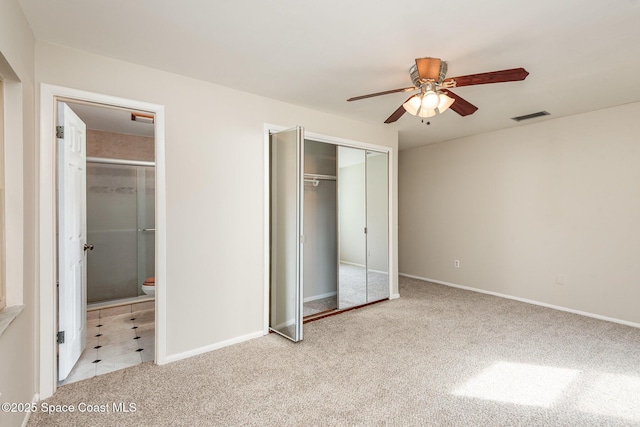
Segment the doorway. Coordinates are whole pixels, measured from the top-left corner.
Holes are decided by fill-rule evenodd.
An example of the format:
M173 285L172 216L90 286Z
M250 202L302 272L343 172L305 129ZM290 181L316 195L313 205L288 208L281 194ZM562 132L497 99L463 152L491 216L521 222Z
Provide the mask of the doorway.
M155 159L153 114L68 100L57 104L58 114L57 136L58 148L58 314L59 335L58 348L58 385L70 383L153 360L155 351L155 301ZM70 155L74 148L81 152L83 161L79 168L77 184L68 183L75 169ZM73 257L73 247L83 245L78 266L70 265L66 258ZM85 227L79 235L83 241L78 243L67 229L73 227L72 233L81 226ZM73 319L76 306L82 307L81 319ZM71 294L75 287L83 300L78 303ZM81 335L75 347L73 341L76 329ZM78 224L72 224L76 217Z
M39 267L40 299L40 318L39 322L40 334L40 397L44 399L52 395L58 386L57 343L59 327L58 320L58 290L56 282L58 269L57 230L58 219L56 188L58 154L55 149L57 139L55 133L57 102L72 102L81 104L92 103L105 108L126 109L145 113L154 116L155 182L155 260L155 312L153 319L156 334L150 339L154 342L155 352L154 359L157 364L166 364L166 311L165 307L166 247L166 198L164 140L164 107L160 105L45 84L40 85L40 180L39 203L40 252Z

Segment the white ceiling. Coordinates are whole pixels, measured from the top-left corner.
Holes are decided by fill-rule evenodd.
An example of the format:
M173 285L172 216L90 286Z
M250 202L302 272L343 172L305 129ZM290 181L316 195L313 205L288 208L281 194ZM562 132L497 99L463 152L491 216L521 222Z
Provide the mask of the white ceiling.
M407 113L390 127L399 130L401 149L538 121L640 101L640 4L638 0L539 0L526 2L511 0L388 1L342 0L307 1L293 0L134 0L19 0L38 39L180 74L366 122L382 123L409 95L400 93L348 103L349 97L411 85L408 70L415 58L429 56L442 58L449 62L449 77L524 66L531 73L525 81L459 88L454 92L480 108L473 116L461 117L451 110L431 119L429 127ZM551 116L517 124L510 117L546 110Z
M97 105L69 103L70 108L76 113L89 129L120 133L152 137L154 136L154 126L150 123L140 122L131 120L132 111L120 108L110 108Z

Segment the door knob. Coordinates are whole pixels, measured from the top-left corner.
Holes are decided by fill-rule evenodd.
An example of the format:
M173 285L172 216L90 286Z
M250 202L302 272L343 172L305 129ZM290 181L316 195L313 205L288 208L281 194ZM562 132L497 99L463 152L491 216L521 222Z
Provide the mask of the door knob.
M86 244L85 242L84 247L84 251L88 251L86 250L92 251L94 249L94 245L92 244Z

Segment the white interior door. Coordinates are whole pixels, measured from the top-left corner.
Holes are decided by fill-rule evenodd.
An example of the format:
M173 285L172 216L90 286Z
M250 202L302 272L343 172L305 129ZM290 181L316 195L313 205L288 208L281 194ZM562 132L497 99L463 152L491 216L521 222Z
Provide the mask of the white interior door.
M86 270L85 253L89 247L86 240L86 126L66 103L58 103L57 139L58 143L58 320L58 381L64 380L68 375L80 356L86 344Z

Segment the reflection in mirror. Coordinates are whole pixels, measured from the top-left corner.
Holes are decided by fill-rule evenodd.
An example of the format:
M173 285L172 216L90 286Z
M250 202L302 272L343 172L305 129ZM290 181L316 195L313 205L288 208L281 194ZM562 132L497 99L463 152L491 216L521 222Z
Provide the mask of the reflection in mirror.
M366 226L365 161L365 150L338 146L338 186L339 262L338 308L343 309L367 303L366 274L366 236L364 231Z
M389 294L388 251L388 153L367 152L366 169L367 231L367 303L388 298Z

